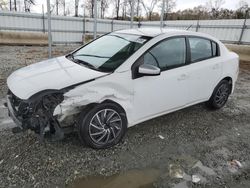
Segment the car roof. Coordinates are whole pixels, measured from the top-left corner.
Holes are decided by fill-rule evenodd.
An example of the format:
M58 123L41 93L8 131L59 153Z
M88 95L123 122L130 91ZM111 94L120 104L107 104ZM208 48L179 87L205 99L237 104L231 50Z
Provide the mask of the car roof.
M197 35L197 32L193 32L185 30L169 29L153 28L140 28L136 29L128 29L115 31L115 33L131 34L138 35L153 37L155 37L159 35L168 33L169 34L178 34L182 35L183 34L188 34L186 33Z

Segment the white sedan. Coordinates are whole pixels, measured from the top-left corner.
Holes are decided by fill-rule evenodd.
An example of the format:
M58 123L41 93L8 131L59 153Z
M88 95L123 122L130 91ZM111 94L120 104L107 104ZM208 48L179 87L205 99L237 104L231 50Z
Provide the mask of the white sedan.
M80 139L93 148L106 148L117 144L123 137L127 128L147 120L205 101L211 109L218 109L223 107L227 101L229 96L233 91L239 70L239 59L238 55L228 50L219 40L206 34L187 31L143 28L145 29L121 30L104 35L67 55L40 62L17 70L8 77L7 82L9 90L7 96L7 104L10 116L18 126L12 131L17 132L29 129L33 130L43 139L48 136L53 139L62 139L66 132L78 131Z

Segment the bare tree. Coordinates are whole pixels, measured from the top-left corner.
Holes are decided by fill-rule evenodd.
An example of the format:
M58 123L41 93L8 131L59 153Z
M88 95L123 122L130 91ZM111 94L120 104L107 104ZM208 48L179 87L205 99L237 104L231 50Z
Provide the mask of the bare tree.
M66 16L66 7L65 0L62 0L63 10L63 15Z
M147 16L150 21L152 20L152 14L156 5L157 4L159 0L150 0L150 2L146 3L143 1L141 1L142 5L146 12Z
M7 3L8 5L7 1L8 0L0 0L0 10L7 10Z
M106 10L108 9L109 5L109 0L101 0L100 4L101 3L100 9L101 7L101 18L104 18Z
M104 18L105 14L106 11L109 6L109 2L111 1L108 0L99 0L100 4L100 17L103 18ZM91 18L95 17L94 16L94 0L89 0L85 1L85 7L88 11Z
M206 6L208 9L213 10L213 9L217 11L218 11L225 2L225 0L210 0L206 2Z
M30 7L33 5L35 5L35 0L24 0L24 8L25 12L30 12Z
M56 15L58 15L59 4L59 0L56 0L55 7L56 5Z
M136 16L139 20L141 8L141 0L137 0L136 4L135 2L136 6Z
M14 10L17 11L17 4L16 0L14 0Z
M122 1L120 0L116 0L114 1L115 9L116 19L119 19L120 6L121 6Z
M165 4L164 17L165 21L167 18L168 13L170 13L176 6L176 0L165 0ZM164 2L161 0L161 4L160 2L159 7L161 9L163 5L162 3Z
M125 20L127 16L127 11L129 3L129 0L124 0L122 4L122 19Z
M78 12L79 0L75 0L75 17L78 17Z
M212 17L213 18L217 18L219 15L219 11L221 8L221 7L225 2L225 0L210 0L206 2L206 6L210 12L210 13Z
M85 8L89 11L89 15L92 19L94 16L94 0L87 0L85 3Z
M71 11L69 7L67 7L65 14L66 15L72 14L71 13Z
M244 11L248 10L249 6L247 2L243 0L241 0L238 5L239 9L238 7L238 10L243 11Z

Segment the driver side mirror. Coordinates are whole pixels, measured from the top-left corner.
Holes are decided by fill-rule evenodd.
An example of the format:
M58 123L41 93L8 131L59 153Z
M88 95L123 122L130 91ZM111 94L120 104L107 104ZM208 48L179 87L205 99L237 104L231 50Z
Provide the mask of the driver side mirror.
M151 76L155 76L160 75L161 71L160 68L153 65L147 64L143 64L139 66L138 72L140 75Z

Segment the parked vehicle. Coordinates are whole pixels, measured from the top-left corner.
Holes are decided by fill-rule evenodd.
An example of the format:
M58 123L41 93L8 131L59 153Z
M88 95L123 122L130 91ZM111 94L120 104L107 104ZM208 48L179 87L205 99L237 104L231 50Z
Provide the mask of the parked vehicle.
M223 107L234 89L239 70L239 59L238 55L230 51L218 40L206 34L188 31L142 28L140 29L121 30L104 35L67 55L51 59L22 68L11 74L7 80L9 91L7 95L7 103L10 115L19 128L14 131L30 129L35 131L43 139L45 135L50 135L57 140L63 138L65 132L77 130L81 139L92 148L106 148L117 144L125 134L127 128L153 118L205 101L211 109L218 109Z

